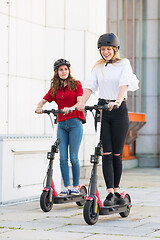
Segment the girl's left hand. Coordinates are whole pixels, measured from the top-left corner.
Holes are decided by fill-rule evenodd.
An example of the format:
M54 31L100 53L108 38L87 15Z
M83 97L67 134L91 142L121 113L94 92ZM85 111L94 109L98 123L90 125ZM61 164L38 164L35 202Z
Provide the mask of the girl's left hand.
M63 110L64 113L62 114L67 114L73 112L71 111L75 110L75 107L74 106L69 108L67 107L66 106Z
M69 108L65 107L63 110L64 114L68 114L69 112Z
M110 102L108 105L108 106L110 112L113 108L115 104L116 105L119 107L121 105L117 102Z

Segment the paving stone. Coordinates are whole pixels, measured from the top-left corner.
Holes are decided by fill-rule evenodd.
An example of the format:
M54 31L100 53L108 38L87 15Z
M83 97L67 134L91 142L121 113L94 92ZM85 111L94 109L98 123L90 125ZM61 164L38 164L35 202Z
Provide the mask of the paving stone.
M138 168L136 169L124 170L123 173L122 182L120 192L125 191L130 194L132 201L132 206L130 214L127 218L122 218L119 214L100 216L96 224L91 226L87 225L83 217L83 209L75 204L77 203L59 204L55 204L50 212L45 213L40 209L39 200L7 205L0 205L0 239L23 240L48 240L52 239L57 240L64 238L65 240L72 239L76 240L80 239L95 240L93 239L104 240L154 240L160 238L160 178L160 168L150 169L142 169ZM99 192L102 200L104 200L107 194L103 179L100 178L98 183L99 187ZM88 183L88 180L82 179L82 183Z

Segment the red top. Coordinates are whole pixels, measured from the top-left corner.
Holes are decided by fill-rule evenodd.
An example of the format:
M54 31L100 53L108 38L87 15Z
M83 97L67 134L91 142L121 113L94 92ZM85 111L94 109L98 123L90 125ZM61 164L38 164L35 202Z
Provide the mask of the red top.
M69 107L67 108L74 106L77 102L77 97L83 95L83 91L82 86L80 82L81 81L77 81L77 89L72 91L70 90L69 90L68 86L69 85L65 86L65 92L63 92L62 88L60 85L57 94L55 98L51 96L51 87L50 89L46 95L42 98L49 102L55 101L56 102L58 106L58 110L62 109L65 107ZM63 115L65 114L59 114L58 117L58 122L66 120L73 118L78 118L82 120L84 120L84 112L75 110L70 113Z

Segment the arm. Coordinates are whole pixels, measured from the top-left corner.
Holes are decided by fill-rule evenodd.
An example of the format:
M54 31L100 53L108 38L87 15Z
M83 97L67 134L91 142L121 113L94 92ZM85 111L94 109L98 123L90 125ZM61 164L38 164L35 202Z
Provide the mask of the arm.
M96 68L92 68L94 69L92 70L89 76L85 82L85 87L84 92L81 98L79 99L81 100L76 102L78 103L74 106L80 111L83 111L85 107L86 102L87 102L90 97L92 93L96 92L98 87L98 81L97 72Z
M93 92L89 89L85 89L83 95L84 96L78 96L77 99L77 103L69 109L75 110L76 107L79 111L83 111L85 107L85 105L87 101L92 93ZM68 109L70 108L65 108L63 109L65 113L68 113Z
M119 92L116 100L116 103L119 103L119 107L121 105L122 101L123 101L125 96L128 89L128 85L123 85L125 86L120 86Z
M89 88L85 88L84 92L82 97L79 97L79 100L77 97L77 104L73 107L78 107L76 108L80 111L84 110L86 102L87 102L92 93L92 90L88 89Z
M77 99L77 103L73 106L72 107L73 111L75 108L76 106L77 108L77 104L79 104L81 102L82 96L78 96Z
M114 105L116 105L120 106L122 102L123 101L127 91L128 87L128 85L123 85L125 86L120 86L120 87L117 98L115 102L110 102L108 105L110 112L112 110Z
M43 99L37 104L36 113L41 114L42 113L42 109L44 105L47 101L44 99Z

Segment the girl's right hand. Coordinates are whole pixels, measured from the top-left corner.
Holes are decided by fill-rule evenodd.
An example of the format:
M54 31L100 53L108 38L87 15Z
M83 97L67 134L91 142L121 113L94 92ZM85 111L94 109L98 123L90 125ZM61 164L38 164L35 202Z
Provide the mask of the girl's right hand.
M37 114L42 114L42 108L41 107L37 107L35 111Z
M120 104L117 102L110 102L108 105L109 112L110 110L111 112L115 104L116 105L119 107L120 107Z
M75 107L78 111L83 111L85 108L85 104L83 103L77 103Z
M35 111L37 114L42 114L43 109L42 109L44 105L47 101L48 100L42 99L37 105L37 107Z

